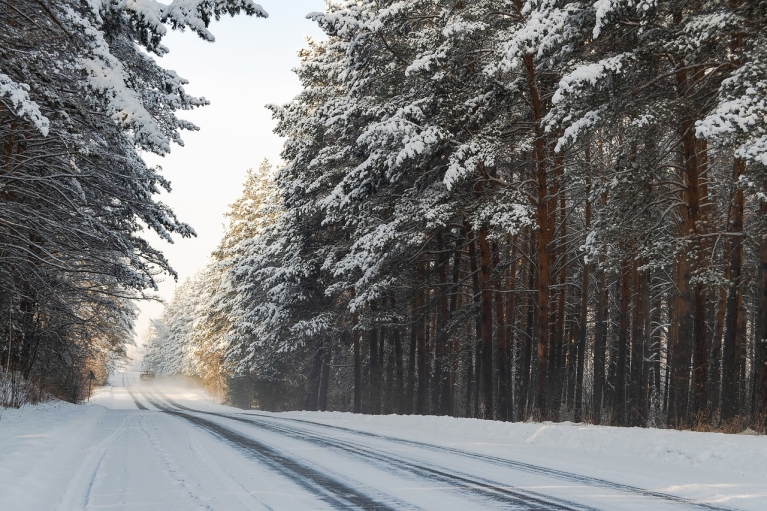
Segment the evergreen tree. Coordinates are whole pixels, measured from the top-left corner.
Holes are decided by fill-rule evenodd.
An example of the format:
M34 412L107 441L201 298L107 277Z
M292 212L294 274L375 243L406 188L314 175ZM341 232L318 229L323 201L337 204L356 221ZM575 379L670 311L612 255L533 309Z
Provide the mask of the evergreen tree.
M183 144L180 131L197 129L194 125L177 117L177 112L204 106L208 101L188 95L184 90L185 80L155 61L169 50L161 44L168 27L180 30L188 28L210 42L209 22L225 14L267 15L250 0L175 0L168 5L150 0L141 2L20 0L4 4L0 17L0 137L2 144L0 160L0 309L0 327L9 341L0 348L4 368L51 384L58 395L76 401L83 397L84 379L91 365L105 375L105 368L123 355L136 312L128 300L143 297L156 288L156 276L161 273L176 276L163 254L140 236L147 227L169 242L172 235L187 237L194 235L192 228L178 220L170 208L155 199L158 192L171 189L158 168L149 168L141 157L141 150L166 155L172 143Z

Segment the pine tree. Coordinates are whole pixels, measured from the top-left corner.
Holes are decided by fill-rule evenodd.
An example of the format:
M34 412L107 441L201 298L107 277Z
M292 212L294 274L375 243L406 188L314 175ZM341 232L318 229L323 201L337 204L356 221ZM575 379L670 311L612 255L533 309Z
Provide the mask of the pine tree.
M0 202L3 211L0 226L0 302L3 339L11 339L1 352L4 368L51 382L57 395L76 401L83 397L83 381L91 366L101 374L124 354L136 312L128 300L145 297L155 289L158 273L175 274L163 254L140 236L147 227L169 242L174 234L185 238L195 234L191 227L178 220L171 209L155 199L158 192L171 189L158 168L149 168L141 157L141 150L166 155L172 143L183 144L180 131L198 129L192 124L177 117L176 112L204 106L208 101L188 95L184 90L185 80L153 59L168 52L161 42L169 27L181 30L188 28L212 42L208 24L223 15L241 13L265 17L267 13L249 0L176 0L169 5L150 0L142 2L20 0L5 4L0 15L0 140Z

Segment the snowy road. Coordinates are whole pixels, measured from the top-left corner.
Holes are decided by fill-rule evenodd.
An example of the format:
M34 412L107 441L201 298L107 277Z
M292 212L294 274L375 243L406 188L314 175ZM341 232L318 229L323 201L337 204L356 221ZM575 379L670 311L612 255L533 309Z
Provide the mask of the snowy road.
M94 401L102 406L72 407L93 414L85 428L67 427L67 414L43 436L18 435L37 443L40 458L23 465L27 470L10 472L18 480L9 485L0 468L0 509L80 510L85 509L155 510L348 509L436 509L603 510L764 509L766 495L762 477L750 481L736 475L729 480L709 472L684 471L638 460L613 473L598 460L572 460L572 453L556 457L557 449L532 449L514 445L438 441L450 437L449 431L429 441L429 432L401 430L370 423L323 420L323 414L273 414L238 410L214 404L192 390L169 386L139 385L134 375L120 375L115 386L101 390ZM23 453L11 448L0 460L0 467ZM55 449L45 448L45 442L58 439L69 446ZM67 471L51 470L63 464Z

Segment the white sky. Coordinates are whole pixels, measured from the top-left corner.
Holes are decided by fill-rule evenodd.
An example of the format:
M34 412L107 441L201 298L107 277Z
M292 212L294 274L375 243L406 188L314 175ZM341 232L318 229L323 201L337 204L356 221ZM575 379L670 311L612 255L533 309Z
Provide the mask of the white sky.
M191 32L170 32L163 42L171 50L159 63L191 81L186 89L190 94L206 97L212 105L192 112L181 112L180 117L191 121L202 129L198 132L183 132L185 147L173 146L171 154L163 159L150 154L145 158L150 165L160 164L163 168L163 174L173 184L173 193L162 195L162 201L170 205L181 220L193 226L199 236L190 240L178 240L171 246L147 232L147 238L167 256L179 275L179 284L204 266L221 238L227 207L239 195L246 170L259 164L264 157L278 163L282 140L272 132L275 124L265 104L284 104L300 92L300 84L292 69L298 65L297 50L305 46L305 37L322 38L322 33L313 22L305 18L307 13L324 10L324 0L259 0L270 16L266 19L240 16L212 23L210 29L217 39L215 43L204 42ZM141 311L137 325L137 343L143 343L150 319L158 317L162 310L161 303L146 302L138 304ZM161 285L160 294L166 300L172 296L176 283L169 276Z

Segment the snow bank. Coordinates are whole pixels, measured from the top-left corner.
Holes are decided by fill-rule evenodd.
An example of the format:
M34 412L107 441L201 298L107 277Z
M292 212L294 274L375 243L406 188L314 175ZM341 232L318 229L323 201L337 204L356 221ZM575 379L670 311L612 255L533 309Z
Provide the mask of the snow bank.
M101 430L105 409L100 407L85 407L57 401L50 403L0 411L0 481L12 481L13 484L3 484L0 499L0 509L14 510L29 509L43 509L58 501L72 475L72 471L95 444L114 427L111 423Z

